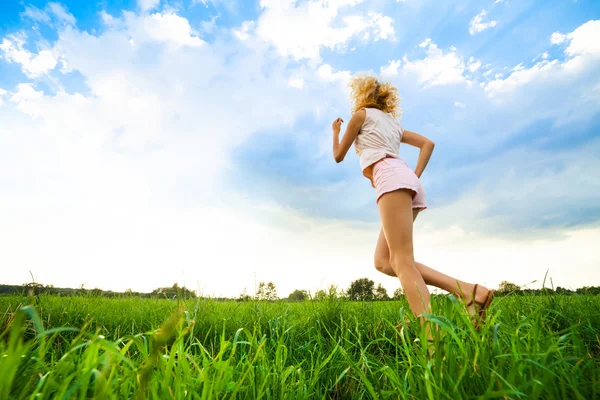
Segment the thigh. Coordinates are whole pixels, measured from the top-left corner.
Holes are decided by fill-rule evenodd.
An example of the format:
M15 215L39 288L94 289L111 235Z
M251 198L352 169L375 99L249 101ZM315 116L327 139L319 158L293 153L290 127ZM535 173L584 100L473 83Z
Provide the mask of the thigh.
M380 230L379 236L377 242L374 256L375 260L382 260L389 261L390 257L389 247L384 233L383 226ZM413 208L413 222L415 221L421 209Z
M413 219L415 216L413 213L412 203L413 191L406 189L401 189L386 193L379 200L378 205L384 236L389 249L390 259L400 257L414 260L413 249Z
M374 256L375 260L382 260L389 261L390 257L390 254L386 238L382 227L380 230L379 236L376 247Z

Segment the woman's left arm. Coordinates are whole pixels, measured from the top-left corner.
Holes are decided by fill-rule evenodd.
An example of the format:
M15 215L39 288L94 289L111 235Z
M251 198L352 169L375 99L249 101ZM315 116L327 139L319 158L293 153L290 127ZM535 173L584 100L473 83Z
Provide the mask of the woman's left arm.
M343 161L347 153L358 134L366 117L366 111L362 109L355 112L349 122L341 142L339 140L339 136L343 120L340 118L336 119L332 124L333 134L333 155L336 163Z

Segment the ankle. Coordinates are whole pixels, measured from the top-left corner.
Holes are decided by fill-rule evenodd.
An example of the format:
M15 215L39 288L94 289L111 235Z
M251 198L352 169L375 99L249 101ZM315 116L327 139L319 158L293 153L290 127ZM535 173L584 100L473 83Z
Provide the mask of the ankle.
M454 294L460 299L468 302L468 301L472 299L473 293L476 284L464 283L459 286ZM480 289L480 287L478 287L478 292Z

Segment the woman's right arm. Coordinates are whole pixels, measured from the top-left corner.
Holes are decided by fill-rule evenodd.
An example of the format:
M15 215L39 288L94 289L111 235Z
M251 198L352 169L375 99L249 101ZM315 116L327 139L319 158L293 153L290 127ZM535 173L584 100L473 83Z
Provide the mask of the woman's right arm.
M414 132L413 132L404 129L402 137L401 142L411 145L420 149L420 151L414 173L420 178L420 177L428 163L433 151L435 145L434 142L427 138Z

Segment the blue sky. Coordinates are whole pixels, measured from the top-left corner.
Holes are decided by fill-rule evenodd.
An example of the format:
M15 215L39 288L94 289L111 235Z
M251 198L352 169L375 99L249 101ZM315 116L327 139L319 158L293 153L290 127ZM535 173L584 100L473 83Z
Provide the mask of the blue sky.
M600 235L600 94L600 3L589 0L515 1L332 0L328 1L141 0L135 1L3 2L0 8L0 189L4 235L13 246L0 263L15 266L7 280L21 284L33 269L40 281L75 286L81 285L150 290L165 281L193 282L213 294L234 295L257 280L275 280L283 292L298 288L313 289L333 283L346 287L350 280L368 275L392 290L398 283L375 273L371 259L380 225L373 190L362 174L353 147L342 164L335 163L331 154L331 121L339 116L349 120L348 77L360 72L371 72L397 85L402 98L402 126L433 139L437 146L423 177L429 208L414 225L418 253L430 263L450 263L442 271L482 280L493 286L505 279L523 284L539 278L548 267L562 286L600 283L596 268L600 255L586 244ZM571 271L558 258L535 262L540 242L551 252L564 248L574 253ZM495 259L499 269L486 275L479 272L477 257ZM419 152L404 145L400 155L413 167ZM523 256L514 262L498 257L509 247ZM290 269L312 270L312 275L289 279Z

